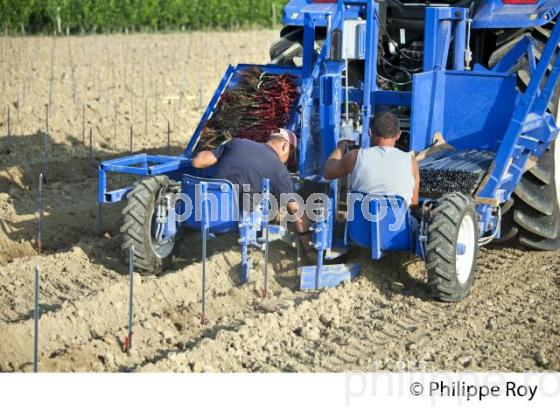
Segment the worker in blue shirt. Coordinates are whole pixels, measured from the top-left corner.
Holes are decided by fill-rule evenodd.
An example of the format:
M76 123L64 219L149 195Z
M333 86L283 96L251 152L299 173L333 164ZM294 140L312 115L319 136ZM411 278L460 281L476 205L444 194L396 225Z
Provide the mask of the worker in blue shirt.
M213 149L199 152L192 160L192 167L200 169L216 166L213 178L227 180L239 188L248 186L250 195L262 192L263 179L268 178L270 182L270 191L278 200L282 194L291 194L295 192L294 185L286 164L295 151L297 144L297 138L291 130L279 129L272 133L267 143L259 143L245 139L233 139ZM301 239L302 244L308 254L313 254L313 249L309 244L310 238L308 218L304 215L295 221L295 228ZM297 215L299 206L304 206L293 199L287 203L287 211L292 215Z

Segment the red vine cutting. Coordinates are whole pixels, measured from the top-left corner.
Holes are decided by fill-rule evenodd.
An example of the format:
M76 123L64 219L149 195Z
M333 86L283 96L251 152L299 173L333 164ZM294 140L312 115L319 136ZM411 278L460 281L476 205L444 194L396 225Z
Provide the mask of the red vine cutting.
M203 129L198 149L211 149L232 138L241 138L248 139L258 142L266 142L271 132L287 125L292 108L300 92L294 77L290 75L275 75L264 72L255 67L239 72L236 85L230 89L225 91L220 100L213 116L207 123Z

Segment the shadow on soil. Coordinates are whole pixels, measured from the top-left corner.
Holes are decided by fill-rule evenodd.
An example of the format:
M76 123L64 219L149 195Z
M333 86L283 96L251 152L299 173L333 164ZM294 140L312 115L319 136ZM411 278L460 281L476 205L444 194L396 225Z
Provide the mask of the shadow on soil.
M403 252L388 253L382 260L371 260L367 250L359 250L359 261L362 266L362 274L375 285L384 296L389 299L397 295L410 296L419 298L423 300L432 300L429 293L426 283L424 263L415 255Z
M13 217L0 219L0 240L4 237L5 244L0 251L0 263L8 263L14 259L23 256L30 256L29 250L35 248L38 230L39 188L39 177L42 172L46 177L43 186L43 205L44 213L42 237L44 254L67 251L76 246L80 247L98 263L120 272L125 272L124 264L114 262L119 259L117 242L114 237L120 224L120 211L123 205L105 206L104 216L106 227L112 232L104 238L98 237L97 208L97 172L99 161L130 154L128 152L116 153L106 148L93 148L90 155L89 147L83 145L81 139L68 135L66 143L58 143L49 137L45 145L45 133L38 133L30 135L13 135L0 137L0 193L8 194L8 200L15 213ZM135 177L111 175L108 180L110 189L129 185ZM171 155L179 154L183 148L174 145L171 149ZM155 154L167 154L167 148L149 150ZM44 145L48 146L48 165L45 165ZM22 244L32 244L24 249Z
M77 137L69 135L65 143L58 143L48 137L46 145L44 132L30 135L15 135L0 137L0 192L9 194L9 201L15 212L15 217L0 220L0 240L3 235L7 240L0 252L0 263L8 263L16 258L36 254L36 242L38 230L38 191L39 175L43 173L47 176L43 188L43 204L44 214L42 236L43 254L57 253L71 250L75 246L81 248L95 263L122 274L128 273L120 247L121 241L119 231L122 220L121 211L124 203L103 206L105 236L99 236L97 197L97 169L100 161L131 154L127 152L115 153L106 148L92 148L91 152ZM179 243L177 257L169 272L201 261L201 238L199 233L191 231ZM271 247L271 262L281 284L293 288L297 284L293 276L294 266L285 266L284 258L292 259L295 252L286 245L273 243ZM208 242L208 256L232 249L239 250L236 234L218 236ZM110 189L126 186L137 180L137 176L118 175L110 174L108 180ZM231 281L236 284L240 283L240 267L238 263L231 267ZM184 147L171 146L170 155L180 155ZM154 154L167 154L167 147L148 151ZM44 161L44 145L48 146L48 167ZM22 242L28 245L22 250Z
M278 241L270 243L269 259L273 272L275 281L282 287L288 287L293 290L300 283L295 271L296 265L295 257L296 251L284 243ZM202 241L200 233L195 231L186 231L189 233L178 243L174 262L168 271L180 269L192 264L199 263L202 261ZM235 232L218 236L208 241L207 258L231 250L241 253L240 247L238 244L238 236ZM235 285L241 285L241 265L237 260L224 267L228 269L228 275L231 281ZM256 248L249 248L249 259L254 260L260 260L261 263L253 263L252 275L258 274L262 276L262 266L263 252Z
M110 232L100 239L98 234L97 211L97 169L99 161L129 154L124 152L117 154L104 147L90 149L74 136L67 136L67 142L59 144L48 138L49 161L46 172L47 182L43 189L43 203L45 214L43 229L43 252L48 253L66 251L77 245L95 262L120 273L126 273L127 267L122 261L119 233L122 204L105 206L104 215L105 228ZM38 226L38 184L39 174L45 171L44 159L45 133L37 133L32 135L6 136L0 137L0 193L8 193L18 221L0 220L0 234L8 238L8 245L0 251L7 262L19 256L22 241L35 244ZM381 261L371 261L365 251L353 250L346 261L350 262L359 261L362 265L362 271L387 298L399 294L417 297L424 300L430 299L424 273L411 275L410 267L418 264L418 257L404 253L389 254ZM295 251L285 244L273 243L270 254L276 280L280 286L296 290L298 286L298 278L295 272ZM188 234L178 246L178 257L172 271L201 261L200 234ZM219 236L209 242L208 256L231 249L239 250L235 234ZM109 178L110 189L130 184L137 177L113 176ZM239 284L240 265L236 264L230 268L232 283ZM183 147L172 146L171 155L179 155ZM167 154L167 148L149 150L155 154ZM556 282L560 287L560 277Z

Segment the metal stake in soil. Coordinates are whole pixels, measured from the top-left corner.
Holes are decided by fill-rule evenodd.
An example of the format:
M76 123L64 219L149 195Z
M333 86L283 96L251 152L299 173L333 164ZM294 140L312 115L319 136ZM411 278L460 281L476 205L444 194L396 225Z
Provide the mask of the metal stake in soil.
M101 237L105 232L104 229L103 210L103 204L104 203L100 202L98 204L98 232Z
M91 162L93 159L93 138L92 129L90 126L89 139L89 158Z
M44 182L47 183L48 179L48 163L49 157L48 153L49 125L49 115L50 107L48 104L46 107L46 131L44 135L44 168L43 172Z
M129 249L129 300L128 331L128 335L125 340L124 347L125 352L129 353L132 347L132 337L133 333L132 329L133 323L133 297L134 265L134 245L131 245Z
M265 196L263 202L264 211L263 215L266 219L264 225L265 232L264 255L264 264L265 262L264 271L264 279L263 298L267 298L268 282L268 273L269 251L269 222L268 224L270 209L269 197L270 187L270 183L268 179L265 179L263 183L263 192Z
M146 138L148 135L148 102L146 98L145 100L145 134Z
M38 212L39 210L38 221L37 242L36 247L39 254L41 254L42 250L42 240L43 220L44 216L43 197L42 191L43 187L43 174L40 174L38 184Z
M114 136L112 146L116 143L117 137L118 117L118 108L117 103L115 103L114 108Z
M168 120L167 125L167 154L169 157L170 153L170 136L171 132L170 123Z
M85 144L85 103L82 108L82 143Z
M207 187L206 183L202 183L198 185L200 190L200 197L202 200L202 221L201 225L202 235L202 284L201 307L201 324L204 325L205 323L205 312L206 298L205 294L206 286L206 273L207 251L208 227L208 223L207 194Z
M39 280L40 268L38 264L35 268L34 291L34 347L33 366L33 370L35 373L38 372L38 347L39 313Z
M301 257L301 244L299 238L296 237L295 248L296 246L296 253L295 255L294 266L296 278L299 274L300 265Z
M132 153L133 151L133 127L131 124L130 128L129 145L129 152Z
M22 128L21 124L20 109L20 103L21 105L20 99L20 95L18 91L16 98L16 121L18 125L19 136L20 135L24 134L23 133L21 129Z
M145 95L145 61L143 57L142 64L142 72L141 76L142 90L142 97L146 96Z
M320 289L320 284L321 274L323 270L323 265L324 251L322 250L318 250L317 253L316 277L315 280L316 286L316 290Z
M11 131L10 114L10 108L8 105L7 110L7 132L8 140L11 136Z
M203 106L203 91L202 78L200 79L199 88L199 100L198 109L201 110Z
M265 266L264 269L264 281L263 298L267 298L268 280L268 273L269 251L269 236L268 221L265 225L265 238L264 259Z
M173 131L175 131L176 127L176 117L177 103L176 105L177 100L175 98L173 101L173 118L172 116L173 122Z
M130 120L132 121L134 118L134 95L131 94L130 99Z

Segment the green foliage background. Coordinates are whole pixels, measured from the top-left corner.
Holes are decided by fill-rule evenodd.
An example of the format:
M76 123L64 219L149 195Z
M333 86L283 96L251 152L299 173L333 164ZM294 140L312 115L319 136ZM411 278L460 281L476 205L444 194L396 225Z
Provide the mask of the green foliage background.
M0 0L0 28L13 32L49 32L57 30L60 22L61 31L86 32L116 31L125 29L136 30L170 30L182 28L189 29L224 28L251 26L270 26L279 22L283 6L289 0ZM276 22L273 18L273 4L276 10Z

